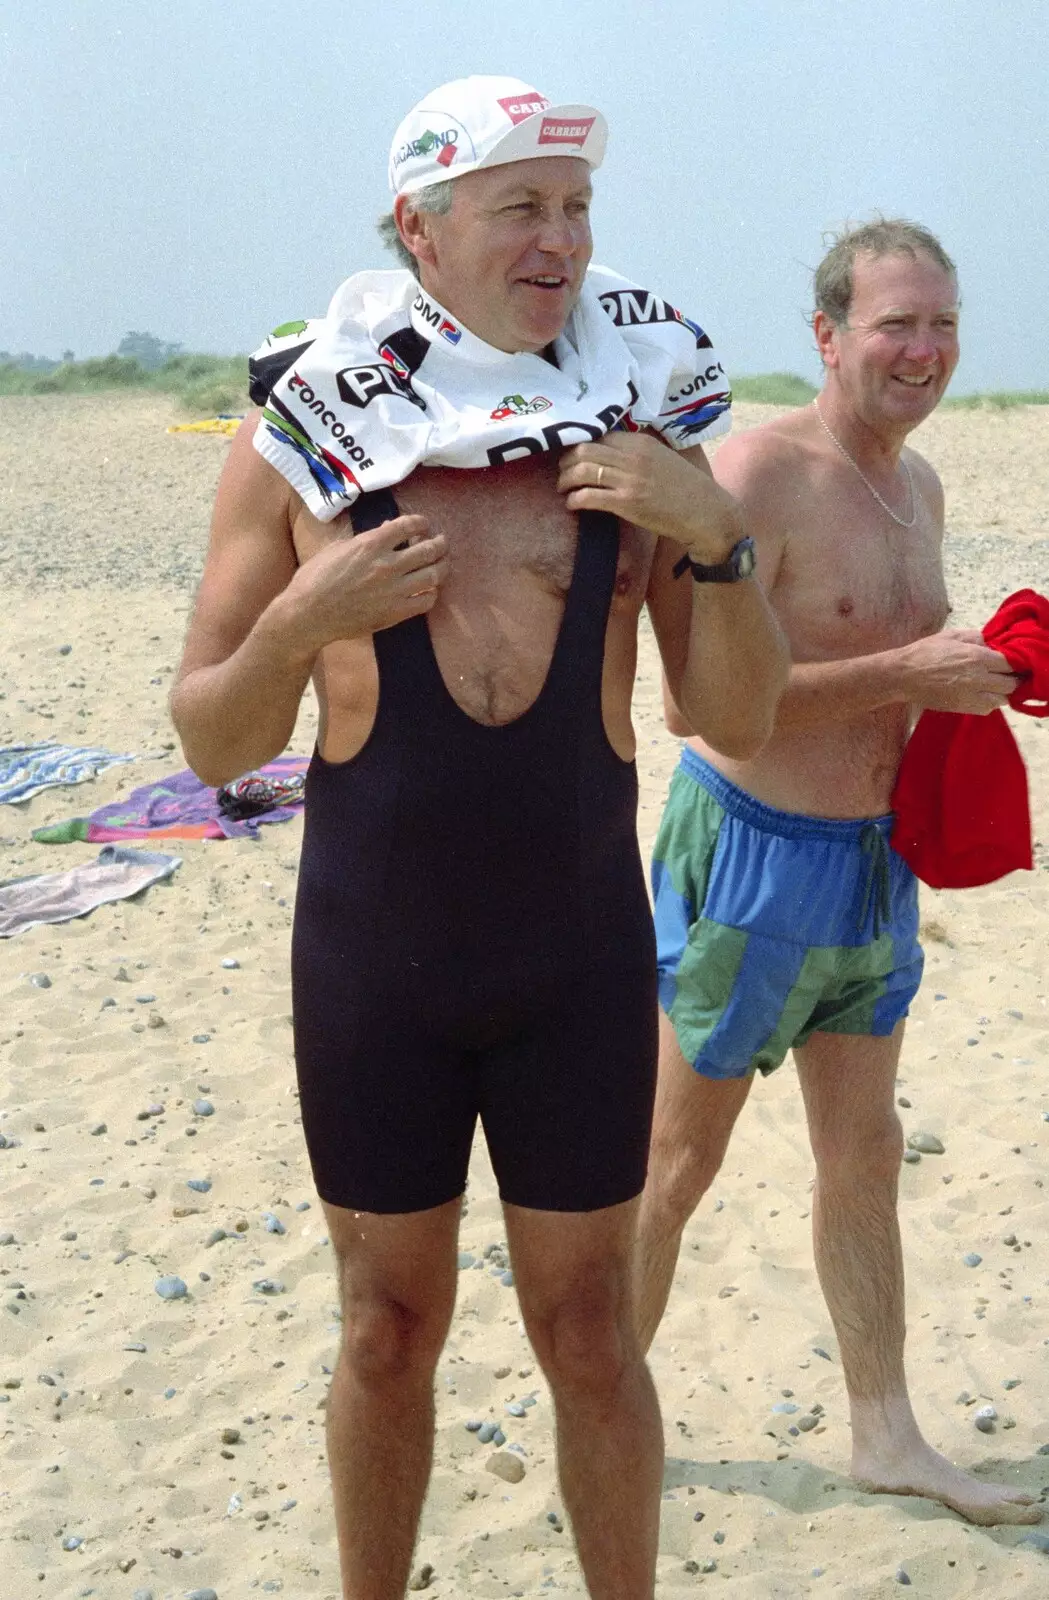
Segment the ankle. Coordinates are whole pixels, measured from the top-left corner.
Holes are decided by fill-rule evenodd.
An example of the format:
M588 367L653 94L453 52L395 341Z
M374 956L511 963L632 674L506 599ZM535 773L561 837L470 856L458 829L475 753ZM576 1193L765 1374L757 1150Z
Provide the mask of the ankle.
M861 1399L850 1395L850 1415L854 1457L860 1455L872 1458L893 1457L922 1443L922 1437L908 1397L905 1392L897 1395Z

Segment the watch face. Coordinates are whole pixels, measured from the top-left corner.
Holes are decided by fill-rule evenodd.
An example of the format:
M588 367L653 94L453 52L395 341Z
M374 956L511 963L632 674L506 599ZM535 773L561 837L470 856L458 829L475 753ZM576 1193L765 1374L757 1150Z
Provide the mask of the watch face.
M756 561L753 541L748 538L741 542L736 558L736 569L740 578L749 578L754 572Z

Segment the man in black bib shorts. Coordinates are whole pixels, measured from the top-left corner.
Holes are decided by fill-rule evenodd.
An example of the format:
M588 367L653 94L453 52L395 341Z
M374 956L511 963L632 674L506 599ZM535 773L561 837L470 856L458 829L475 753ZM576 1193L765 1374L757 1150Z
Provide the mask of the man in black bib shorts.
M583 512L572 577L546 680L530 709L506 725L483 726L461 709L445 687L423 615L375 635L381 696L365 748L348 763L314 758L310 771L293 951L295 1038L304 1128L319 1193L328 1204L380 1213L427 1210L463 1194L475 1123L480 1116L504 1203L551 1212L589 1212L632 1200L645 1184L657 1019L652 922L636 845L637 771L610 747L600 716L604 640L619 550L616 522L601 513ZM352 518L359 529L397 517L386 490L358 501Z
M653 1593L663 1456L658 1404L634 1334L630 1264L652 1112L657 1019L653 938L635 831L636 777L630 707L640 611L647 603L669 682L713 746L745 758L767 739L786 664L782 639L750 571L749 544L735 502L714 485L696 441L727 408L704 332L646 290L588 287L590 174L604 150L604 120L588 106L554 106L518 80L478 78L443 87L408 115L390 153L395 207L385 231L415 274L360 274L362 318L394 290L405 298L369 324L375 360L316 362L324 338L358 338L358 322L282 326L255 363L253 392L262 416L239 431L220 485L208 558L172 707L189 761L207 782L223 783L283 750L311 678L321 707L317 751L311 766L293 947L295 1041L304 1129L339 1268L345 1331L328 1401L328 1436L345 1600L395 1600L404 1593L432 1456L434 1372L455 1303L457 1226L476 1121L482 1121L504 1210L522 1318L554 1397L561 1484L590 1594L602 1600L649 1600ZM671 347L695 362L674 391L672 359L654 391L652 373Z

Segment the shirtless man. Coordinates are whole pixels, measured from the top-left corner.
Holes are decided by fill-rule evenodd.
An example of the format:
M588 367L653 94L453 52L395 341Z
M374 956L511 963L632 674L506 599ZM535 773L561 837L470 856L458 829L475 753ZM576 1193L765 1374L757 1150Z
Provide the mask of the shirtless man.
M535 434L526 459L476 472L431 465L396 480L396 496L364 493L348 515L320 521L260 452L278 438L312 449L272 393L258 450L251 421L238 432L219 488L207 561L172 706L189 762L207 782L222 783L282 751L311 677L321 706L318 749L310 772L293 952L296 1052L305 1135L338 1262L345 1328L328 1404L328 1438L345 1600L393 1600L404 1593L433 1450L433 1376L456 1299L456 1236L475 1120L481 1116L500 1189L521 1312L554 1399L561 1485L590 1593L605 1600L646 1600L653 1592L663 1455L658 1405L634 1332L630 1261L646 1161L656 1063L654 942L635 835L636 778L630 708L639 614L647 603L672 691L712 747L744 760L763 744L786 673L786 645L749 567L741 517L694 447L677 452L644 432L610 434L556 455L557 433ZM454 351L495 375L493 418L541 403L498 377L525 352L551 400L571 351L555 345L586 295L591 179L602 120L590 107L555 108L516 80L471 79L439 90L411 114L393 142L394 236L416 272L411 318L388 340L384 366L339 372L361 419L371 393L396 389L406 430L418 424L422 379Z
M912 1412L904 1375L904 1278L897 1215L897 1182L903 1144L893 1093L906 1013L922 972L915 879L888 844L890 797L913 717L924 708L981 714L1003 704L1017 680L974 631L942 629L949 612L942 571L943 493L936 473L904 440L937 407L959 357L956 271L935 237L910 223L878 222L845 234L816 270L814 328L825 379L816 403L732 439L716 455L716 478L743 505L757 542L759 574L790 643L794 662L770 740L753 759L724 755L697 730L684 749L654 853L661 1010L660 1072L650 1169L639 1231L641 1340L646 1349L666 1306L683 1228L722 1163L731 1132L758 1070L770 1073L793 1049L816 1163L813 1227L816 1265L839 1341L851 1412L854 1476L872 1488L939 1499L977 1523L1038 1521L1028 1498L962 1472L925 1443ZM670 692L667 711L673 732L689 732Z

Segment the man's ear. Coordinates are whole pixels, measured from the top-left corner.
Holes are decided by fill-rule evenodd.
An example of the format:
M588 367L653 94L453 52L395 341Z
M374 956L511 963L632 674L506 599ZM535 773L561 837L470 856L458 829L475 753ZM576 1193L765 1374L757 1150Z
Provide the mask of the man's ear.
M819 355L825 368L835 367L838 363L838 326L824 311L816 311L813 320L813 331Z
M398 195L394 201L393 212L399 235L405 246L420 262L431 266L435 265L436 257L432 235L432 217L430 213L418 210L413 205L411 195Z

